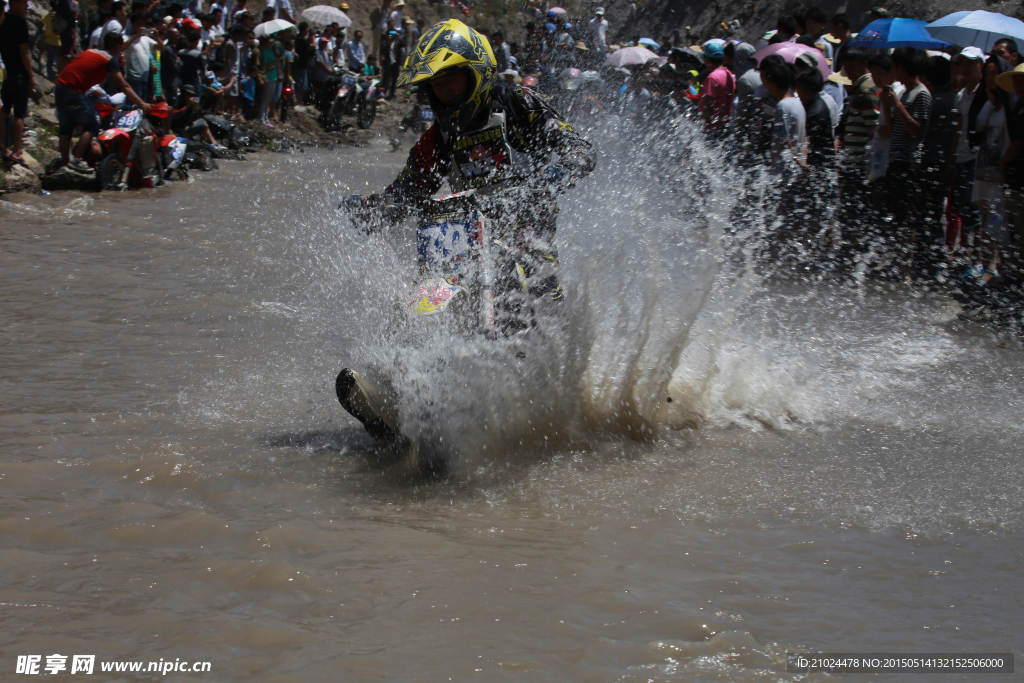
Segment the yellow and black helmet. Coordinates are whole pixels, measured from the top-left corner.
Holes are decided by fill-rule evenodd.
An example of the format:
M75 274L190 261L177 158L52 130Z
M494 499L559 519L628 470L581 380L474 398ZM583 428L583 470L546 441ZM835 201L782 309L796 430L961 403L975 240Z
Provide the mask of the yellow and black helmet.
M443 105L433 94L432 89L426 88L439 124L453 131L465 130L489 104L492 88L496 79L496 60L489 42L483 35L457 20L451 19L432 26L418 41L407 59L397 82L398 87L422 84L439 75L463 68L469 72L471 85L470 92L464 100L448 106Z

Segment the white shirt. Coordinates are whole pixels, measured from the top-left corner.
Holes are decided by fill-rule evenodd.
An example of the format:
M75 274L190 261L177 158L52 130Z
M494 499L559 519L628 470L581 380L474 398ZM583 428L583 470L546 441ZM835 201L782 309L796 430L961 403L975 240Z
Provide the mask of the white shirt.
M589 22L589 27L594 38L596 46L603 50L607 48L606 37L608 26L607 20L595 18Z
M125 77L135 80L148 79L150 64L150 58L152 46L157 42L148 36L139 36L128 48L124 55L125 61Z
M979 94L983 95L980 83L971 94L964 88L957 94L956 107L961 119L960 133L955 154L955 163L971 163L975 161L977 156L976 150L972 151L968 140L969 112L975 97Z
M90 35L88 45L89 49L98 49L101 47L99 43L101 34L102 34L105 25L101 25L95 29Z
M292 15L292 8L290 0L276 0L274 4L276 11L275 18L279 19L283 17L281 17L281 10L283 9L287 11L290 16Z
M123 28L119 21L111 17L103 27L100 34L97 47L101 49L103 46L105 35L114 32L121 33L123 32Z

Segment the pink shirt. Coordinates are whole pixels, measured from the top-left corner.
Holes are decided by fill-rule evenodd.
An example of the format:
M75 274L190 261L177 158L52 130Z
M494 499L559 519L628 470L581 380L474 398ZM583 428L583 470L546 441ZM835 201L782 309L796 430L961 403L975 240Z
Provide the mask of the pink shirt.
M708 75L701 88L700 110L702 114L707 108L711 107L711 119L708 126L711 130L726 126L730 122L733 100L736 90L736 83L734 75L723 65L718 67Z

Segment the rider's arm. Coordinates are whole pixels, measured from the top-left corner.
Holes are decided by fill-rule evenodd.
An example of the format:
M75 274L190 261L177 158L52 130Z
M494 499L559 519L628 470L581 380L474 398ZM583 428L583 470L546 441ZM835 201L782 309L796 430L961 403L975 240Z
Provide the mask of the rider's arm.
M567 170L570 181L581 178L593 171L596 161L592 145L583 138L547 104L534 94L518 86L509 86L496 89L495 93L506 112L510 142L513 148L531 156L540 172L548 165L556 165Z
M416 201L424 201L440 190L445 178L450 162L448 155L442 147L443 143L437 125L432 125L411 149L406 165L394 182L387 187L384 193L396 195Z

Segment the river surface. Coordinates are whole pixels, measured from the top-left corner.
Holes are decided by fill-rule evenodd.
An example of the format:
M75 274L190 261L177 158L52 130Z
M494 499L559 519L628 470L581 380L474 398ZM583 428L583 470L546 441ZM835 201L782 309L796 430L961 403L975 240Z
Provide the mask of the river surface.
M59 194L0 202L0 680L14 680L17 655L95 654L98 661L210 660L210 673L95 674L101 680L250 681L781 681L863 678L786 673L786 652L1014 652L1024 668L1024 351L1013 341L959 321L952 301L898 284L811 282L726 274L729 256L715 245L728 209L729 181L712 179L702 194L629 168L612 142L602 148L600 169L564 201L558 236L568 301L545 312L550 332L525 341L395 345L384 334L384 313L406 288L413 266L408 234L357 234L332 210L341 196L380 188L404 160L378 141L365 149L260 155L166 189L83 196ZM451 469L442 477L409 476L337 405L333 378L343 366L390 369L411 397L427 395L447 406ZM433 354L447 359L445 379L416 372L417 364ZM943 681L1024 680L1017 675L945 674ZM872 680L927 681L928 675L890 674Z

